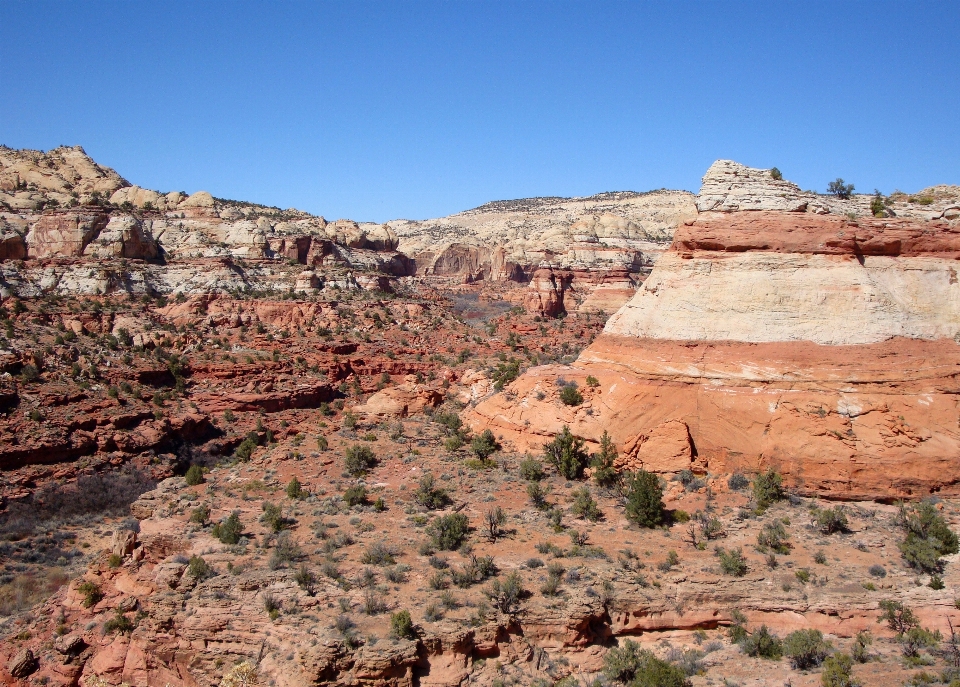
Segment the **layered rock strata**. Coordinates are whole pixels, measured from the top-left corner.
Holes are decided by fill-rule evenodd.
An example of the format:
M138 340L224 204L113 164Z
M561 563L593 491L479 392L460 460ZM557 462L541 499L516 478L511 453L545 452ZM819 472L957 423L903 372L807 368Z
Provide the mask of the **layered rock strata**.
M800 492L847 499L909 497L932 493L960 494L960 282L960 227L954 221L890 218L854 219L788 207L789 211L706 213L677 231L674 242L635 296L609 320L603 333L572 365L532 368L504 393L478 404L470 418L475 429L489 427L526 450L536 450L566 423L579 435L595 443L606 429L620 447L625 467L671 472L687 469L717 473L778 468ZM560 404L557 379L579 382L586 401L576 408ZM652 451L651 437L678 436ZM680 446L687 430L691 439L689 452L663 446ZM596 389L585 384L589 375L600 381Z
M634 273L650 267L668 245L677 226L697 215L693 194L683 191L655 191L647 193L623 192L606 193L584 198L535 198L494 202L447 217L421 221L396 220L386 224L399 236L399 249L414 260L418 274L454 277L467 280L488 279L522 279L542 267L597 271L628 270Z

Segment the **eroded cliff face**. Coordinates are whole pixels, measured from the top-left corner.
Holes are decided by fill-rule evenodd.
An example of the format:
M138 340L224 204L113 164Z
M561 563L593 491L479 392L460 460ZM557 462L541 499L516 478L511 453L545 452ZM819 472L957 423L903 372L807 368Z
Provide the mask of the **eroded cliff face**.
M361 225L349 220L328 221L305 212L219 199L202 190L190 195L177 191L162 193L132 185L111 169L99 166L78 146L45 152L0 147L0 260L4 260L4 293L32 296L42 293L98 294L119 291L162 294L244 288L271 288L270 279L261 279L256 273L272 261L285 260L320 270L318 288L325 286L324 271L338 268L376 271L395 278L413 273L410 261L396 251L398 237L387 225ZM235 261L260 261L249 275ZM121 267L112 259L143 261ZM120 273L113 278L99 274L105 270ZM277 284L284 291L296 284Z
M614 192L583 198L536 198L494 202L447 217L421 221L398 220L387 223L400 238L399 249L415 260L418 274L475 279L522 279L541 267L591 271L628 270L634 273L650 267L669 244L677 226L697 215L693 194L683 191L653 191L648 193Z
M877 343L897 336L920 339L954 338L960 334L960 285L956 276L960 267L960 227L952 223L881 219L854 221L833 216L760 212L731 215L704 215L678 232L673 246L637 295L608 322L605 333L631 337L680 340L761 342L802 341L833 345Z
M725 473L778 468L800 492L844 499L882 499L960 492L960 282L960 224L944 209L934 208L937 218L861 217L832 213L834 198L816 207L781 194L785 181L744 182L743 177L717 202L717 163L706 178L699 205L736 211L703 213L677 230L674 241L634 297L609 320L602 335L571 366L533 367L506 391L477 405L469 417L475 431L488 427L525 450L536 450L565 425L592 443L607 430L633 466L669 473L683 469ZM688 452L671 449L669 440L655 451L643 444L682 425L693 442ZM586 402L574 408L559 403L557 380L578 381ZM589 375L600 382L595 388L585 384Z

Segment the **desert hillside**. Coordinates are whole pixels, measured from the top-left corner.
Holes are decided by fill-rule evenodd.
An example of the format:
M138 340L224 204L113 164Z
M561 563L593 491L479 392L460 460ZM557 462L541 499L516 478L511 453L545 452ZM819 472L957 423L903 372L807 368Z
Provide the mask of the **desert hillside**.
M955 685L960 678L958 527L960 516L960 187L933 186L913 194L828 196L802 190L777 172L720 160L706 172L699 194L669 191L497 201L446 218L366 224L194 193L140 189L74 147L48 151L0 150L0 684L53 687L210 687L603 685Z

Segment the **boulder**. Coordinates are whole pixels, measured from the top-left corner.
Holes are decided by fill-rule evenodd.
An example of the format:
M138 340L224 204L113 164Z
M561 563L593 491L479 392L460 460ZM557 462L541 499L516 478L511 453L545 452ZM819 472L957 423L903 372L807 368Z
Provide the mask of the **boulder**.
M416 384L405 383L392 387L388 387L375 393L363 404L355 407L354 411L364 415L385 418L402 418L422 412L425 408L438 406L442 401L442 395L439 391Z
M215 204L213 197L209 192L203 191L198 191L187 198L180 203L180 207L189 208L213 208Z
M127 529L123 529L115 532L112 538L110 548L112 554L122 557L132 554L137 545L137 534L131 530Z
M83 650L86 645L82 637L76 634L70 634L58 637L54 641L54 649L60 653L66 655L76 654Z
M37 671L39 667L39 663L31 649L23 649L15 655L8 664L7 670L14 678L23 679Z

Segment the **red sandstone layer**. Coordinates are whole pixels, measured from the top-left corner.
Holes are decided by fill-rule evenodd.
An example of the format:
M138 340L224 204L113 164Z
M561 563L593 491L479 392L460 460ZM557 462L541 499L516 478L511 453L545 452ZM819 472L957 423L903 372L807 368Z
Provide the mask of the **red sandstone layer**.
M678 227L671 250L681 252L702 251L737 252L755 251L870 256L874 255L911 257L922 256L960 259L960 227L946 222L925 222L888 218L850 220L843 217L805 213L751 212L747 213L709 213L702 215L692 224Z

